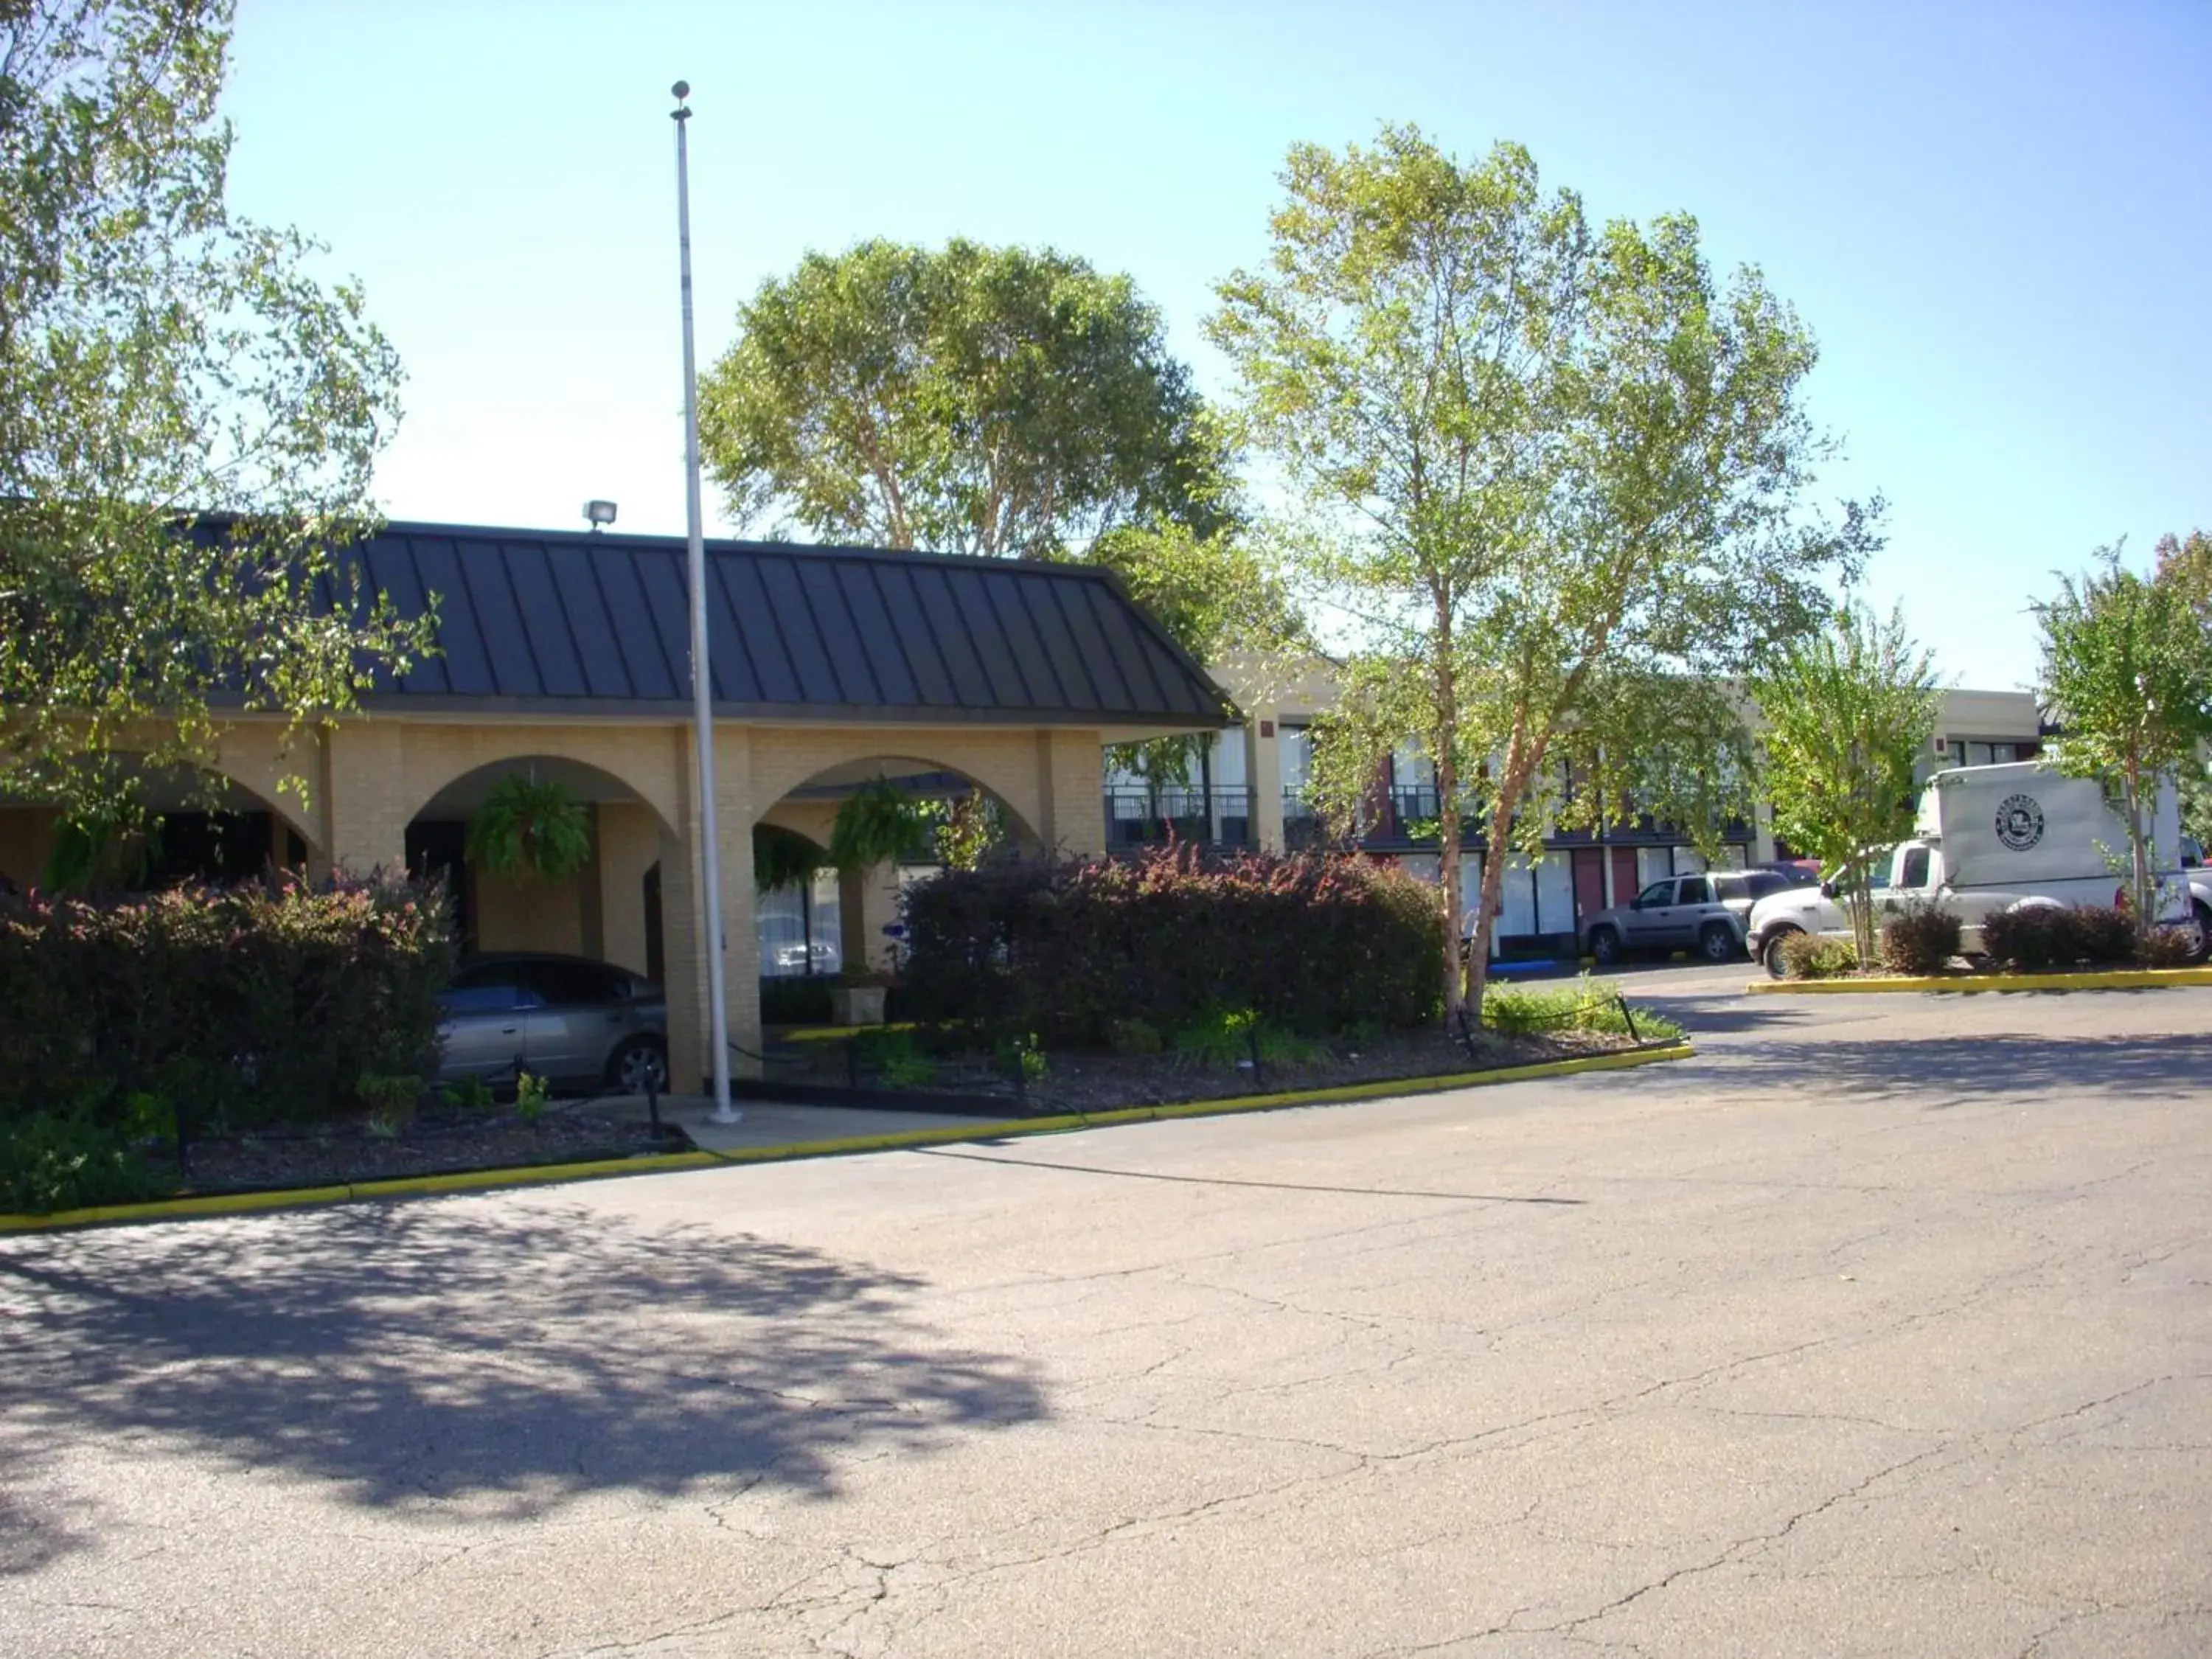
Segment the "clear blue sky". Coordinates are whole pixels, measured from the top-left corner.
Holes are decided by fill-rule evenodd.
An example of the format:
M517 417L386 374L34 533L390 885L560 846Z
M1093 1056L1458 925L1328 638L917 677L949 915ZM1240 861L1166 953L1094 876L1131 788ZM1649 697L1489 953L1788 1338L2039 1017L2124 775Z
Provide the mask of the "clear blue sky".
M623 529L681 532L683 501L671 82L693 83L693 203L702 362L729 343L738 300L807 252L870 236L1052 244L1134 276L1212 391L1222 374L1198 332L1219 276L1260 258L1285 146L1368 139L1382 119L1414 121L1463 155L1513 137L1600 217L1694 212L1717 264L1757 263L1822 341L1809 404L1851 447L1832 489L1891 497L1891 541L1867 585L1879 605L1898 598L1955 684L2012 688L2034 672L2029 598L2123 534L2139 563L2159 533L2212 520L2212 0L1881 3L495 3L493 0L241 0L228 112L238 127L234 204L328 240L333 270L358 274L409 369L406 422L379 476L393 517L568 527L587 495L617 499Z

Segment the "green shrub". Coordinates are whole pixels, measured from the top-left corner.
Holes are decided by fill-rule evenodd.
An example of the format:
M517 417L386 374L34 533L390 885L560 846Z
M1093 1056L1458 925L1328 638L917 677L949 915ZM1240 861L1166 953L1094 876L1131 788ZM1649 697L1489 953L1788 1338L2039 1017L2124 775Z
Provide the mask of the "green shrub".
M1364 1021L1395 1029L1430 1024L1439 1013L1443 920L1432 890L1391 866L1352 854L1214 856L1189 846L1159 849L1131 860L992 864L970 871L949 871L908 892L902 1014L927 1021L975 1021L994 1030L1038 1031L1054 1042L1103 1045L1115 1020L1140 1020L1163 1032L1188 1026L1194 1009L1245 1009L1284 1031L1322 1036Z
M1954 912L1915 903L1882 924L1879 939L1881 964L1891 972L1907 975L1927 975L1942 972L1960 951L1962 921Z
M524 1124L534 1124L541 1118L550 1100L550 1087L548 1079L526 1071L517 1073L516 1113Z
M88 1114L43 1115L0 1124L0 1211L36 1213L146 1200L173 1189L174 1181L148 1164L137 1152L127 1126L96 1122Z
M1002 1040L994 1051L994 1058L1001 1070L1018 1076L1024 1085L1033 1085L1045 1077L1048 1069L1047 1056L1036 1034L1027 1032Z
M394 1077L428 1078L436 1065L437 995L452 976L453 950L449 907L439 884L347 880L313 886L287 876L225 889L186 888L143 897L94 902L31 896L0 897L0 1121L52 1114L58 1102L84 1107L97 1127L119 1121L132 1095L153 1095L178 1104L194 1133L210 1127L245 1127L360 1109Z
M1158 1029L1145 1020L1131 1018L1109 1021L1108 1026L1108 1046L1113 1054L1127 1057L1139 1057L1159 1054L1164 1048L1163 1039Z
M1260 1061L1270 1063L1302 1063L1317 1057L1319 1051L1315 1044L1262 1019L1251 1010L1213 1010L1178 1034L1174 1046L1179 1056L1205 1066L1231 1066L1253 1059L1255 1050Z
M1787 935L1779 947L1785 976L1791 979L1821 979L1844 976L1856 972L1859 966L1855 945L1846 938L1797 933Z
M1486 987L1482 1009L1483 1025L1504 1036L1516 1036L1567 1031L1631 1036L1630 1018L1623 1013L1618 985L1583 976L1568 984L1550 986L1503 985ZM1683 1035L1680 1025L1646 1008L1632 1010L1634 1035L1643 1040L1674 1040Z
M859 1065L878 1074L884 1082L894 1087L923 1087L937 1079L938 1064L921 1052L912 1032L904 1030L892 1030L879 1027L861 1028L854 1036L844 1040L854 1044L854 1052Z

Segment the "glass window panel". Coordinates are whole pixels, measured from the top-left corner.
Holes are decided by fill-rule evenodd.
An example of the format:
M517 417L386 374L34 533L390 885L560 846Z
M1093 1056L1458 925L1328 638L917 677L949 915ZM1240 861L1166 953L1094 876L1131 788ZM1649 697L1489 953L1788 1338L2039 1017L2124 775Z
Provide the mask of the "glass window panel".
M1571 855L1564 851L1547 852L1536 866L1535 925L1532 931L1552 933L1570 933L1575 931Z
M1500 937L1524 937L1536 933L1535 878L1526 863L1516 858L1510 862L1502 879L1503 891L1500 916L1497 930Z

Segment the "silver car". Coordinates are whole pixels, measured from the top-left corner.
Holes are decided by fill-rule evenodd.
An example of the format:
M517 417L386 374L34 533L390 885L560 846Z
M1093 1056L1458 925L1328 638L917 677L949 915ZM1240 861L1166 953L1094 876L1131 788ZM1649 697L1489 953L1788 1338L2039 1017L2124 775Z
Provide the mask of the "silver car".
M669 1081L665 998L660 987L618 968L586 958L551 954L508 953L473 957L464 963L440 999L441 1082L512 1085L519 1069L544 1079L562 1091L665 1092Z
M1719 871L1670 876L1649 883L1632 902L1608 908L1585 920L1581 931L1582 949L1602 967L1638 953L1668 954L1680 950L1694 951L1709 961L1725 962L1740 956L1745 949L1747 915L1756 901L1802 883L1782 871Z

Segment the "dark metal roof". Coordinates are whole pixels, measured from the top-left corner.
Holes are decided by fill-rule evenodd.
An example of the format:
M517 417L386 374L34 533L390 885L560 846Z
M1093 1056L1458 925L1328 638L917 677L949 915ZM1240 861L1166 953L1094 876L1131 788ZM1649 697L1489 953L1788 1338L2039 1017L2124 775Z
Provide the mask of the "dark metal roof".
M707 544L711 655L717 713L732 717L1209 727L1237 718L1222 691L1103 568L780 543L715 541ZM435 594L441 653L404 677L380 676L368 703L401 708L617 714L690 712L686 546L682 538L394 523L343 555L404 615L419 616Z

